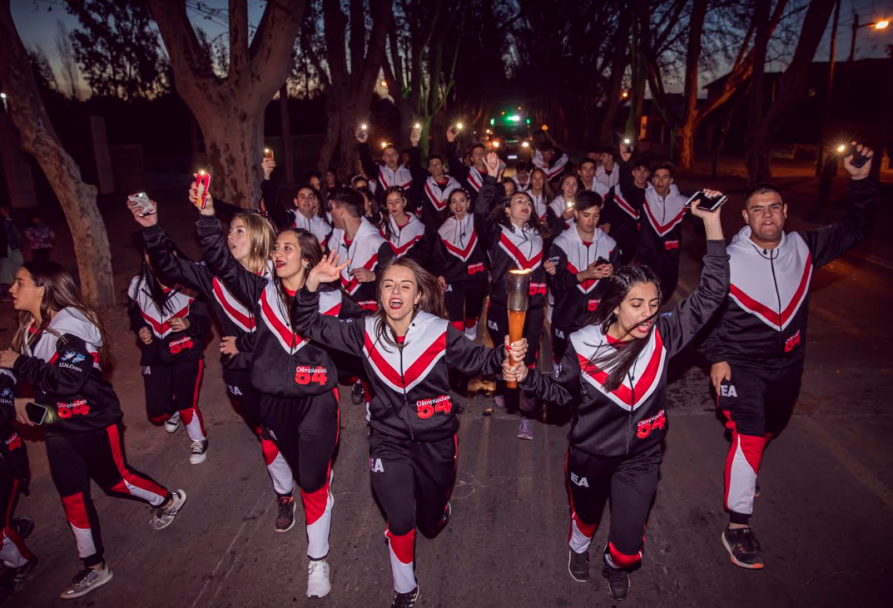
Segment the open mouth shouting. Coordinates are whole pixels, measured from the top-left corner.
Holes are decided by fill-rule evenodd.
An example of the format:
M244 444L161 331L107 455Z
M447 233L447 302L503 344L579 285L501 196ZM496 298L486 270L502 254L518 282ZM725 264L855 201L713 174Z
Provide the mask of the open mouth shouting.
M403 299L397 298L392 298L388 300L388 307L393 311L399 310L403 307L404 303Z
M633 330L633 333L638 335L639 337L643 337L649 333L654 323L653 318L648 320L637 325Z

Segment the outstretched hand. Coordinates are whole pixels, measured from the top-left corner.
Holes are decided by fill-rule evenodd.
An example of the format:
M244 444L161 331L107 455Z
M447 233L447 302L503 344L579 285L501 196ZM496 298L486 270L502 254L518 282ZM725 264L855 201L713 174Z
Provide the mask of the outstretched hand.
M488 175L496 177L499 171L500 160L498 156L495 152L489 152L485 158L485 166L487 170Z
M361 144L368 142L368 132L366 129L358 128L355 132L355 136L357 141Z
M859 180L867 178L870 174L872 164L873 150L867 147L854 142L855 151L869 159L862 167L856 167L851 163L855 156L851 154L843 159L844 168L850 175L853 180Z
M339 279L342 270L350 264L350 259L339 265L339 261L340 255L334 251L328 253L318 264L311 269L307 277L306 286L309 291L314 292L317 290L320 283L331 282Z

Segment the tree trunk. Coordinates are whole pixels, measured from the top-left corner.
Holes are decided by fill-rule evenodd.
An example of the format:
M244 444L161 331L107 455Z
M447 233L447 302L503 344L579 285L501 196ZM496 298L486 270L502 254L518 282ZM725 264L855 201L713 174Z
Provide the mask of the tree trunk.
M229 69L226 78L220 79L215 75L210 58L200 44L186 11L186 3L181 0L147 0L167 50L177 92L193 113L202 130L208 155L208 168L212 175L211 191L220 198L243 207L252 207L259 199L265 109L286 78L291 67L293 46L301 24L305 4L304 0L292 0L288 2L268 2L253 37L249 40L248 0L229 0Z
M621 97L623 78L627 62L627 49L630 36L630 28L632 17L632 7L630 2L621 7L618 29L615 36L614 51L614 56L612 60L611 77L608 93L607 106L599 128L599 140L604 145L609 145L613 143L613 136L614 126Z
M767 180L771 176L769 158L775 134L798 101L805 94L808 71L824 33L836 0L813 0L808 7L793 58L777 84L777 93L771 106L767 108L751 142L754 166L752 175L749 168L749 182L754 183Z
M671 146L675 151L676 167L689 169L693 166L694 158L694 138L696 126L690 124L684 124L679 127L675 134L675 140L671 135Z
M245 208L254 208L260 198L260 188L258 170L263 148L263 110L257 113L246 113L236 106L224 108L209 108L203 111L199 105L198 122L205 137L206 164L203 168L211 174L211 184L209 189L212 194L232 204Z
M361 120L359 107L353 103L347 102L342 102L339 114L340 126L340 151L339 158L340 160L339 171L349 170L357 166L358 152L358 146L355 135L357 126ZM373 148L377 144L370 139L368 142ZM363 107L368 108L368 101Z
M771 9L771 0L756 0L754 19L756 26L756 35L754 47L754 60L750 91L748 122L745 138L746 162L748 169L748 182L752 185L768 178L768 159L761 152L759 146L755 145L754 138L759 136L759 127L763 120L764 100L764 79L766 58L770 34L769 27L769 17Z
M286 80L280 89L280 117L281 135L283 154L283 161L285 172L285 180L287 184L295 184L295 171L293 142L291 136L288 87L288 83Z
M11 118L21 136L23 149L38 161L63 209L72 236L79 272L82 298L90 306L114 304L115 298L111 260L107 231L96 204L97 188L83 182L78 165L64 149L52 125L36 86L27 52L16 30L10 11L10 0L0 0L0 79L12 94L8 100Z

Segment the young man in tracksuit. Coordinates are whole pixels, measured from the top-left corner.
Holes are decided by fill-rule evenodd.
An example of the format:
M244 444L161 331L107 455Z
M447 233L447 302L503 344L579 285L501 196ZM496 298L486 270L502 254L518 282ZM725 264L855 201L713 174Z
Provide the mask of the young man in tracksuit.
M578 404L574 411L565 466L570 497L569 572L580 583L589 579L589 548L607 501L610 497L611 525L604 557L603 574L615 599L622 602L629 590L629 571L641 562L647 517L658 482L663 443L668 430L666 409L669 359L681 352L718 310L728 292L729 278L728 259L718 214L694 211L704 219L709 239L700 284L690 296L679 303L671 313L659 315L660 295L652 269L632 265L620 269L609 280L603 299L590 324L571 335L562 360L551 377L521 365L505 365L505 378L519 381L522 390L556 405Z
M641 215L645 206L646 192L654 187L649 183L650 169L646 161L640 159L630 164L631 150L628 146L621 145L620 152L621 157L620 170L620 182L611 189L606 196L601 220L603 229L611 235L618 244L621 266L631 263L635 255L640 233Z
M389 187L397 186L406 189L412 186L412 176L408 167L400 163L400 154L394 144L387 144L382 151L383 164L379 164L373 160L368 143L368 132L364 129L357 129L356 136L361 163L364 171L370 181L377 184L375 192L381 199Z
M790 419L799 393L807 338L808 298L813 272L851 250L867 233L872 202L877 192L869 176L871 161L859 169L847 157L843 163L851 178L848 195L849 204L840 222L818 230L783 232L788 210L778 189L769 183L757 186L746 195L743 216L747 225L733 238L729 248L731 259L731 289L723 310L701 347L711 364L711 379L721 409L732 432L732 443L725 465L725 507L729 514L729 523L722 535L722 541L735 565L751 569L764 568L759 545L749 524L753 509L756 483L763 452L768 441L784 429ZM870 156L870 150L862 149L863 154Z
M168 289L158 281L148 262L144 260L142 272L133 278L128 291L131 330L136 334L141 351L140 364L144 381L147 415L154 424L163 424L169 433L174 433L183 421L190 441L190 463L197 464L204 462L208 454L208 439L198 401L204 366L203 355L204 343L203 336L210 330L211 322L206 305L196 298L196 294L177 286Z
M432 539L448 524L451 510L449 500L456 474L458 417L449 392L448 369L454 368L466 375L499 373L506 351L503 346L493 349L475 345L441 316L443 309L442 290L436 279L411 260L397 259L384 269L380 283L378 312L370 316L342 322L319 314L320 283L338 279L339 261L334 252L312 270L305 286L296 296L292 312L297 331L315 341L345 352L360 352L375 390L371 407L370 468L372 488L385 513L390 559L396 595L391 608L414 608L420 594L414 571L415 529ZM523 359L523 341L511 353Z
M467 165L461 160L458 153L456 140L458 133L451 127L446 130L447 146L447 157L451 174L472 197L472 206L478 193L482 187L487 173L487 169L484 163L484 158L486 154L486 150L483 144L478 142L472 143L470 149L471 164Z
M640 229L635 256L638 262L648 266L658 274L661 282L661 291L664 301L669 300L675 290L678 280L682 231L682 223L687 211L684 205L687 199L679 191L674 182L674 170L671 164L664 163L656 166L652 178L653 188L646 189L641 212Z
M619 260L619 252L615 241L597 227L602 206L601 196L591 191L584 191L576 196L573 225L558 236L551 246L549 259L546 264L550 287L555 298L552 329L552 343L553 357L556 364L560 362L566 349L569 336L583 326L597 309L605 287L604 279L610 277Z
M421 218L426 218L426 209L430 210L435 218L447 212L450 194L455 190L462 187L458 180L445 172L445 160L440 154L430 154L427 160L427 171L422 168L419 146L419 133L414 130L410 138L411 143L410 154L410 170L413 180L413 185L419 205L416 211Z

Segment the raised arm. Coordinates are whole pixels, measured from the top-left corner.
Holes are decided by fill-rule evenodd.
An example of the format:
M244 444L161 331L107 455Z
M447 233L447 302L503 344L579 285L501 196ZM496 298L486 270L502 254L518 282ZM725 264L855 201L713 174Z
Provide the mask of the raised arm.
M343 319L322 315L319 311L319 287L321 283L327 283L339 280L342 269L348 266L349 260L345 260L340 266L338 253L332 252L325 256L309 273L304 288L298 291L293 301L291 312L292 323L297 333L330 348L354 355L361 353L364 346L365 323L363 319Z
M677 304L673 311L659 316L657 320L657 326L665 343L669 356L673 356L684 348L708 323L725 301L729 290L730 279L729 260L720 222L720 209L712 213L699 210L696 202L692 207L692 213L704 220L707 239L707 249L699 285L690 295ZM706 190L709 197L720 193Z
M818 268L845 254L856 246L868 233L873 202L877 197L877 189L869 176L872 162L871 160L861 167L856 167L851 164L852 156L844 158L844 167L851 176L847 197L848 203L840 221L829 226L816 230L804 231L800 233L808 245L812 258L813 265ZM867 148L857 146L858 151L871 159L873 152Z

